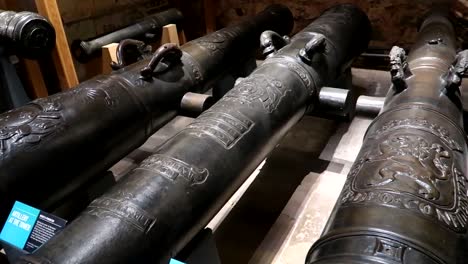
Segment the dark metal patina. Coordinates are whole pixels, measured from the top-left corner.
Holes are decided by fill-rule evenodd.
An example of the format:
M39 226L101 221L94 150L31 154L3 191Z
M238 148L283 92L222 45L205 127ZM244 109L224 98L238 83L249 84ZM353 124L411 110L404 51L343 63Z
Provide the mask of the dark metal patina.
M47 54L52 50L55 45L55 31L51 24L42 16L36 13L28 12L24 11L22 12L6 11L0 10L0 35L1 45L12 51L19 56L32 59L38 58L42 55Z
M135 169L121 179L113 189L91 203L89 207L63 231L30 256L23 258L22 263L164 263L200 231L233 193L276 145L281 137L304 115L310 103L322 86L329 84L348 68L351 61L367 47L370 34L370 24L366 15L353 5L339 5L325 12L309 26L295 36L290 43L268 59L248 77L239 81L236 86L212 107L196 119L190 125L160 147L156 154L150 156ZM298 56L299 51L319 37L323 46L314 54L308 53L309 61L303 62Z
M146 34L156 35L160 32L162 27L168 24L180 24L183 18L182 13L178 10L173 8L150 16L137 23L97 38L87 41L75 40L72 45L72 51L76 59L81 62L86 62L97 52L104 46L113 43L117 43L125 39L142 37Z
M363 146L349 174L343 190L321 237L313 246L309 252L306 263L439 263L466 263L468 258L467 230L468 206L466 173L467 159L466 137L462 121L463 110L460 95L461 75L468 69L468 50L457 54L453 26L445 16L434 14L427 18L421 27L418 38L407 59L403 49L394 46L391 53L391 76L393 84L387 95L382 111L369 127L364 139Z
M169 45L169 50L174 51L161 58L159 50L154 56L159 58L157 65L149 63L152 59L146 59L108 75L103 75L82 83L72 90L36 100L23 107L15 109L0 115L0 223L4 220L14 201L18 200L45 209L60 203L62 197L70 193L93 176L103 172L141 144L158 129L176 116L183 96L188 92L206 92L213 81L241 65L253 57L259 44L259 37L262 31L272 28L286 34L292 29L293 19L289 9L280 5L274 5L254 17L234 26L226 28L185 44L178 51ZM148 71L141 72L146 66L150 66Z

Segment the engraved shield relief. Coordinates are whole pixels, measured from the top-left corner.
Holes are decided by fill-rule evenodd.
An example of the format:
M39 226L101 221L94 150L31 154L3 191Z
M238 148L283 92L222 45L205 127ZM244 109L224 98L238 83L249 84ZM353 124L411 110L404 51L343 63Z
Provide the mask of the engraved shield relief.
M415 211L431 218L442 222L456 231L461 231L465 230L468 217L467 213L468 207L466 185L466 180L462 171L464 159L459 150L451 148L448 143L435 134L428 131L412 128L410 133L406 128L402 128L371 135L366 140L360 156L349 175L341 199L342 205L361 204L359 205L375 204Z
M261 104L269 113L273 113L279 105L282 99L290 90L290 89L283 85L280 81L263 74L255 74L257 75L243 79L236 88L230 91L224 96L223 100L231 101L252 107L256 104Z
M44 137L53 133L62 125L63 121L60 113L61 105L55 102L43 103L37 100L35 102L36 106L30 105L3 113L0 118L0 154L6 153L11 149L13 145L19 145L26 144L33 146L41 141Z

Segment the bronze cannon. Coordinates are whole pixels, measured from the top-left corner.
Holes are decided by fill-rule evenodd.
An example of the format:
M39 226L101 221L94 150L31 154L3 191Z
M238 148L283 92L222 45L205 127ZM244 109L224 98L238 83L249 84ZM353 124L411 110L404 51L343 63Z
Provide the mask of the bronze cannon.
M180 24L183 18L182 12L174 8L171 9L155 14L149 16L134 24L110 33L88 41L77 40L72 43L72 51L76 59L81 62L86 62L104 46L113 43L119 42L125 39L134 39L139 38L139 39L148 34L154 35L161 32L162 27L168 24Z
M292 126L312 107L314 99L322 87L331 83L348 70L353 59L367 48L370 36L370 22L363 11L352 5L346 4L329 9L307 27L290 40L280 41L262 40L270 56L248 77L240 80L227 94L184 129L161 146L157 152L146 159L136 168L123 177L113 188L90 204L88 208L60 233L45 244L30 256L24 256L19 263L165 263L183 247L201 230L232 194L262 161ZM276 46L272 50L270 46L279 44L285 47Z
M456 42L454 28L446 15L433 13L423 22L416 42L407 57L403 49L395 46L390 53L392 85L388 93L382 110L367 130L361 150L349 174L344 187L320 239L313 245L308 254L306 263L452 263L467 263L467 229L468 207L466 171L467 167L467 155L466 136L463 127L463 110L460 90L461 78L468 68L468 50L456 53Z
M20 12L8 11L0 10L0 35L1 45L9 49L13 50L15 54L26 58L35 59L52 51L55 45L55 31L51 24L42 16L36 13L24 11Z
M187 43L180 48L174 45L165 45L158 49L151 58L144 59L107 75L102 75L82 83L71 90L35 100L25 106L0 114L0 221L4 220L14 201L18 200L48 210L61 203L61 200L93 177L105 171L122 158L145 142L153 133L176 116L180 109L181 101L185 93L205 93L214 81L253 58L259 44L259 37L263 30L273 29L287 35L293 27L293 18L289 9L281 5L272 5L256 16L234 25ZM125 41L131 46L135 42Z

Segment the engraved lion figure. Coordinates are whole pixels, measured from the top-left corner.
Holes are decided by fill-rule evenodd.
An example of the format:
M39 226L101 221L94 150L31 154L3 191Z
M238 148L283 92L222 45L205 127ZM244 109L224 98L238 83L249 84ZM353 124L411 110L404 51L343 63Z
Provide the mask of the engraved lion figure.
M437 186L437 181L443 181L450 178L451 170L451 155L449 151L445 150L443 146L437 143L429 144L427 140L418 136L409 134L403 135L393 135L386 140L380 143L378 148L379 154L369 156L367 162L383 162L379 169L378 178L370 180L367 184L369 186L383 186L398 181L398 184L403 184L410 189L427 199L436 200L441 196Z

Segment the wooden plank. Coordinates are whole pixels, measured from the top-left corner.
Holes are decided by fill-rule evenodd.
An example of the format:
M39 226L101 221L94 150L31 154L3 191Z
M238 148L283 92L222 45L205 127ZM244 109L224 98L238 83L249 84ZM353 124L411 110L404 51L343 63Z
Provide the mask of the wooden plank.
M111 73L112 69L110 65L111 65L112 62L117 62L117 58L116 54L117 48L119 44L117 43L112 43L102 47L102 74L107 74Z
M186 43L187 41L184 31L185 30L180 30L178 33L179 40L179 44L182 45Z
M55 67L57 71L61 89L66 90L75 86L78 84L78 80L77 76L71 55L68 43L62 22L60 14L56 0L35 0L36 5L37 7L38 13L48 18L49 22L54 26L56 33L56 46L54 49L52 54Z
M178 45L180 45L179 38L176 25L174 24L169 24L165 26L163 26L162 30L161 45L163 44L170 43L174 43Z
M29 89L30 93L34 98L31 99L46 97L48 96L48 91L45 83L43 77L40 67L37 61L26 59L22 59L22 62L25 68L27 74L26 76L27 86Z

